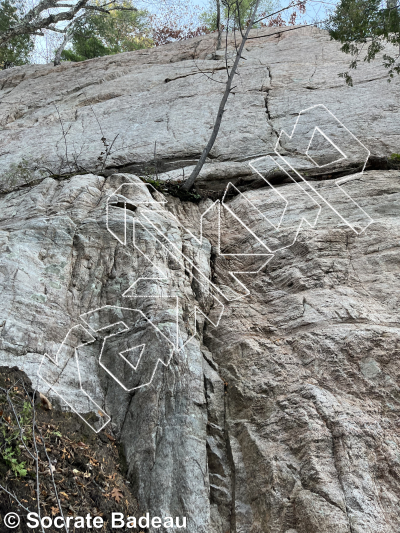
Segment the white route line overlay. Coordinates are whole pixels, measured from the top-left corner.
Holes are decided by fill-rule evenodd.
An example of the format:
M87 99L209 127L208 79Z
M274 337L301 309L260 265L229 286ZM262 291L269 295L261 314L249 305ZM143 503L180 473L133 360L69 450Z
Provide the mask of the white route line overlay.
M109 415L104 411L82 387L82 383L77 350L80 347L88 345L96 340L82 325L74 325L68 332L58 350L54 358L51 356L45 353L40 364L37 374L48 386L50 390L51 390L67 404L71 409L74 412L96 433L100 431L108 424L111 419ZM77 370L79 385L79 389L95 407L97 412L104 421L104 422L99 429L95 429L79 412L75 407L58 392L54 385L51 385L41 373L41 370L47 359L59 368L58 361L60 352L66 343L69 336L75 330L83 331L92 340L77 345L74 349L74 358ZM69 361L68 360L62 369L57 379L58 380Z
M107 329L111 326L116 326L120 324L125 328L115 333L105 336L102 345L99 357L99 364L125 391L130 392L151 384L159 364L160 363L167 367L168 367L172 359L174 351L179 352L182 348L178 348L178 299L176 296L176 324L177 332L175 345L140 309L136 309L118 306L104 306L88 312L80 316L80 317L92 331L97 332ZM171 345L170 352L167 363L158 358L152 373L150 380L146 383L128 389L101 361L107 339L118 335L121 333L131 330L122 320L108 324L109 325L96 329L92 328L88 322L83 317L89 314L102 310L103 309L114 309L132 311L139 313L143 319L144 319L156 330L158 334L162 336L166 343ZM118 354L133 370L136 370L140 363L146 344L141 344L130 348ZM142 347L142 349L136 365L134 365L127 360L122 354L140 347Z
M270 156L263 156L249 162L249 166L264 180L285 204L279 221L276 225L231 183L227 185L222 200L214 202L200 217L200 238L196 237L191 231L184 227L174 215L165 209L166 199L159 201L152 199L135 202L118 192L124 187L156 190L152 185L141 182L128 182L121 185L108 197L106 207L106 220L107 230L124 246L128 245L127 227L129 222L133 223L132 243L135 249L160 273L160 277L140 277L123 292L122 296L126 298L162 298L154 295L133 295L128 294L140 280L160 281L168 279L159 268L140 248L135 241L135 226L140 225L144 231L149 232L147 225L153 230L153 236L159 245L181 265L186 261L192 268L193 278L209 292L210 286L219 296L211 295L221 308L218 318L214 322L196 306L190 316L194 316L194 332L197 324L197 312L201 314L217 328L224 311L224 305L219 298L234 301L250 294L249 289L234 274L257 274L274 256L277 250L272 251L225 202L226 195L229 187L233 187L239 196L243 196L253 209L270 224L275 231L281 230L289 202L255 167L256 162L269 157L281 169L319 209L311 223L305 217L301 218L292 242L288 245L282 246L279 250L287 248L294 244L304 223L313 228L317 223L322 207L300 184L293 179L283 165L284 164L304 182L322 202L332 209L346 225L350 227L357 235L361 233L374 221L360 205L340 186L358 174L336 180L335 183L348 198L368 218L368 223L360 232L354 227L277 151L282 134L292 139L302 114L318 107L325 109L351 136L368 153L360 174L364 171L370 152L325 105L319 104L300 111L290 136L282 129L273 152L282 160L281 164ZM129 392L150 385L160 363L166 367L170 364L174 352L179 352L194 338L195 332L183 343L179 341L178 314L178 297L176 297L176 340L174 344L140 309L127 308L107 305L82 314L80 318L92 331L97 332L119 324L125 328L104 338L99 356L99 364L124 390ZM122 320L95 330L91 327L84 317L97 311L114 308L138 312L163 338L171 347L171 352L166 363L158 358L149 381L136 387L129 389L102 363L102 356L107 339L131 329ZM264 256L268 259L255 271L227 271L244 290L244 294L238 294L233 298L209 280L192 260L185 255L152 221L148 215L155 212L161 215L165 213L187 232L200 246L203 240L204 217L212 208L216 208L218 234L217 251L221 257ZM107 425L110 418L94 401L82 387L77 349L96 340L83 326L79 325L71 328L54 358L45 353L38 374L57 395L97 433ZM45 380L40 371L46 358L58 366L58 356L68 337L75 328L81 328L92 340L74 347L74 357L78 372L80 389L106 420L99 430L95 428ZM252 235L266 252L246 254L221 253L221 205ZM124 202L124 227L122 240L109 226L109 207L116 199ZM141 344L117 353L133 370L137 370L145 349L145 344ZM305 154L317 167L321 168L333 163L319 165L308 153L316 132L322 135L342 156L334 162L348 159L346 155L319 127L315 126ZM157 209L140 209L138 217L127 217L127 204L142 205L154 205ZM139 348L141 349L136 365L131 364L124 354Z
M368 214L341 186L345 183L355 178L355 176L362 175L364 171L371 152L324 104L317 104L300 111L290 135L284 130L282 130L277 140L274 150L275 154L318 196L340 219L358 235L362 233L374 220ZM335 184L348 198L366 217L369 221L367 225L359 231L353 226L337 211L333 205L329 202L289 163L285 157L278 152L278 148L283 134L290 139L293 138L300 119L303 114L317 108L323 108L366 152L366 157L364 163L360 172L352 175L335 180ZM323 165L319 165L307 154L309 150L316 131L323 135L331 144L343 157L335 161L336 162L349 158L344 153L329 136L324 133L318 126L315 126L305 154L318 168L322 168L332 164L332 162ZM280 194L267 179L263 177L259 171L254 167L254 163L266 157L266 156L248 162L252 169L263 179L267 182L270 187ZM286 170L282 169L290 177ZM274 160L276 164L280 165Z
M104 337L99 357L99 364L125 391L130 392L151 384L157 369L160 363L168 367L172 359L173 353L181 351L183 346L179 347L178 328L178 299L176 296L176 325L177 331L175 344L139 309L106 305L83 314L79 317L92 331L96 333L114 326L121 325L125 328ZM126 310L139 313L163 338L167 344L171 344L170 352L167 363L158 358L152 373L151 378L148 382L128 389L102 362L102 356L107 339L131 330L131 328L122 320L110 323L101 328L95 329L88 323L85 317L90 314L103 310L103 309L112 310ZM79 365L78 348L88 345L96 341L92 334L80 324L79 324L71 327L59 348L55 357L45 353L40 364L37 374L57 396L59 396L94 432L98 433L108 424L111 419L107 414L82 387L81 373ZM72 359L71 356L61 369L59 365L59 355L65 345L70 335L73 331L80 331L87 335L91 340L81 343L74 347L74 354L73 358L76 366L79 384L79 389L93 405L104 422L98 430L92 426L79 412L76 408L57 391L56 385L48 382L41 372L43 366L48 360L61 370L56 381L58 381L63 372ZM118 354L134 371L139 365L146 346L144 343L130 348ZM123 354L141 347L143 347L135 367Z

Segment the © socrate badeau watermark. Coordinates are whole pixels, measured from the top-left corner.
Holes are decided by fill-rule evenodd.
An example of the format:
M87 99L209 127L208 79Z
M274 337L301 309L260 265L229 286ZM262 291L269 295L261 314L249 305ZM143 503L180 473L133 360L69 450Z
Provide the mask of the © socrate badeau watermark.
M27 526L30 528L36 528L41 526L45 529L52 527L57 529L61 529L67 526L67 528L82 529L102 528L104 523L104 518L99 516L93 517L89 514L84 517L79 516L73 517L70 516L66 517L58 516L54 518L50 517L39 517L38 513L30 512L27 516ZM156 517L150 518L149 512L144 516L137 518L133 516L126 516L121 513L114 512L111 516L111 529L132 528L147 528L151 527L156 528L164 527L173 529L178 528L186 528L186 517L176 517L174 522L173 517L163 517L165 518Z

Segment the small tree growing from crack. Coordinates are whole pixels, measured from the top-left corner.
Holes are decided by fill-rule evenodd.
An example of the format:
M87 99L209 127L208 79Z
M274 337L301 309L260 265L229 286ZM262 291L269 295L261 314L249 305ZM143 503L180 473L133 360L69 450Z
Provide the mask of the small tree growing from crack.
M234 6L239 23L239 27L242 38L241 42L236 52L236 56L232 67L228 75L225 88L218 110L217 115L211 135L207 144L203 151L199 160L189 177L181 186L183 190L188 191L193 187L194 183L200 172L217 138L228 98L233 88L232 85L234 77L235 77L245 44L249 38L250 30L254 27L255 23L259 23L262 20L273 16L291 8L299 7L301 11L304 10L305 1L292 2L287 6L274 13L264 16L260 20L256 21L256 17L261 0L255 0L254 6L252 10L250 19L247 26L244 34L240 22L241 18L240 13L240 0L236 0ZM220 45L220 5L218 1L218 37L217 50ZM228 8L232 5L228 2Z
M204 164L213 146L218 135L227 101L232 88L232 83L237 70L238 65L241 58L244 47L254 23L259 5L261 0L256 0L256 3L253 9L252 14L245 33L236 54L234 63L229 73L225 89L218 111L216 120L209 140L197 164L189 177L181 187L188 192L192 187Z

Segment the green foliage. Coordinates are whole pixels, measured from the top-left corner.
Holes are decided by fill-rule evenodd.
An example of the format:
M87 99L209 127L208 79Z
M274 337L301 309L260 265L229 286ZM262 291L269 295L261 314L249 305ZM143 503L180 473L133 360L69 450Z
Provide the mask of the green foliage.
M97 57L151 47L153 43L148 36L147 11L138 11L116 10L109 13L90 12L84 18L77 20L73 29L72 48L62 51L61 59L71 61L82 61ZM129 9L133 5L127 0L121 6ZM108 10L118 4L114 3L108 5Z
M341 50L353 57L348 69L356 69L360 60L369 62L376 58L377 54L385 49L386 44L395 45L398 51L400 44L400 13L396 3L389 0L385 8L381 8L381 0L341 0L327 23L327 28L332 38L342 43ZM388 70L388 82L392 79L395 73L400 74L399 53L383 53L383 64ZM353 81L349 71L338 74L344 78L347 84L351 86Z
M388 167L389 169L400 170L400 154L398 153L392 153L388 159Z
M16 476L23 477L27 476L26 462L19 459L21 452L19 446L21 439L21 429L22 431L22 440L26 441L32 437L32 425L33 409L30 402L24 401L18 417L18 421L2 412L0 421L1 425L1 436L0 457L5 464L9 467Z
M170 195L178 198L182 201L187 201L197 203L202 199L201 195L195 192L187 191L181 188L182 182L162 181L154 177L149 177L141 177L142 181L151 185L158 191L164 194L170 194Z
M5 45L0 47L0 69L4 69L25 64L29 62L29 56L34 46L32 36L28 35L23 35L14 38ZM14 0L0 0L0 32L6 30L11 26L19 21L20 17L18 10L13 1Z
M203 12L199 17L200 21L208 30L212 32L217 30L217 12L214 8L213 3L212 1L208 10Z
M18 448L15 448L15 452L11 446L3 452L2 456L7 465L10 466L15 475L22 477L25 477L27 474L27 469L25 468L26 462L19 462L15 455L17 450L17 455L21 454L20 453Z
M255 0L221 0L221 23L224 28L241 27L245 27L250 19L255 4ZM211 0L207 11L203 12L200 18L201 23L211 31L217 30L217 5L216 0ZM273 0L261 0L258 10L257 19L262 17L275 9L277 2Z

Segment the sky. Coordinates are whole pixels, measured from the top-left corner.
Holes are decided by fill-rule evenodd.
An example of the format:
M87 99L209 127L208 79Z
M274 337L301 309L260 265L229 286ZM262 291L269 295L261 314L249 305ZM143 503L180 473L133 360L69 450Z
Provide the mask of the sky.
M334 8L338 0L307 0L307 9L302 21L305 23L312 23L318 20L324 20L327 16L328 11ZM159 1L151 0L139 0L147 9L153 12L157 12L160 8L160 4L164 1L176 3L181 9L185 6L198 7L200 12L209 8L212 0L157 0ZM288 4L289 4L290 0L271 0L271 4L278 4L283 7Z
M200 13L208 9L210 5L210 0L136 0L135 5L140 8L144 8L157 15L169 6L173 6L177 12L181 13L181 21L185 21L188 16L184 14L188 12L195 12ZM57 47L57 43L61 42L62 36L53 32L49 32L45 37L37 37L35 50L32 56L33 63L44 63L51 62L54 56L54 51ZM307 10L305 15L297 18L297 23L313 23L317 20L324 20L327 15L327 10L334 7L336 0L307 0ZM279 4L283 6L291 0L271 0L271 4ZM38 0L25 0L25 4L36 4Z

